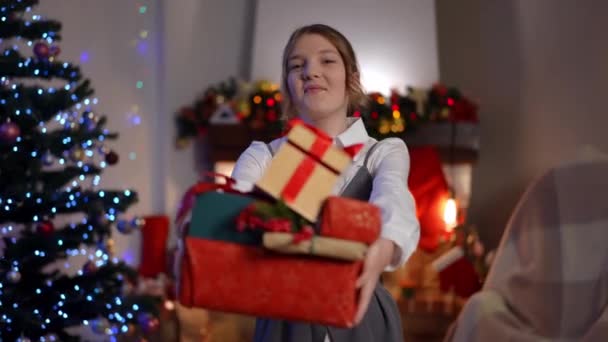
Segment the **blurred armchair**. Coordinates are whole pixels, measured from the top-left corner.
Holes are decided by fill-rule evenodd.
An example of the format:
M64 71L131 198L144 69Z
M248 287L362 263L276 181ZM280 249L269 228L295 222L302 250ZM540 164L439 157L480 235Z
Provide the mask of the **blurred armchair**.
M446 336L445 341L489 341L493 342L510 341L608 341L608 156L596 154L551 169L531 185L526 191L512 214L497 252L496 258L482 290L470 298Z

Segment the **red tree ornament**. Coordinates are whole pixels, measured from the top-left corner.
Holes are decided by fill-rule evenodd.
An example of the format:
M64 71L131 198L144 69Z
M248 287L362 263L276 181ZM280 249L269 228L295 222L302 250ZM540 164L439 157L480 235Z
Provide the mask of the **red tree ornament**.
M15 142L21 133L19 126L16 123L12 122L7 122L1 125L0 126L0 142L5 142L3 143L11 144Z
M110 151L105 157L105 161L110 165L114 165L118 163L119 158L118 154L113 151Z
M38 233L42 234L46 236L47 236L51 235L54 231L54 226L52 222L48 221L44 221L37 226L37 229Z
M44 59L48 58L50 53L50 49L48 45L47 44L42 42L39 42L34 45L33 51L36 56L40 59Z
M155 317L147 313L141 313L138 317L138 322L145 334L146 333L150 333L156 331L159 327L159 320Z
M97 267L94 262L90 261L87 261L83 266L82 270L84 274L89 274L94 273L97 269Z

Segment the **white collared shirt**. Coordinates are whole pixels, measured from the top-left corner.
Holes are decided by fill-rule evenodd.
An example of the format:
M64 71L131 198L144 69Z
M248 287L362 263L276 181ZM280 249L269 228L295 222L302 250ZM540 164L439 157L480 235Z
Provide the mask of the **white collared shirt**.
M382 216L382 223L381 236L394 242L397 247L393 260L386 270L391 271L403 265L415 249L419 241L420 231L419 225L416 215L416 206L407 184L410 162L408 150L403 140L396 138L388 138L381 141L369 157L368 164L369 171L373 176L373 186L369 201L381 208ZM345 188L363 164L368 150L377 142L374 138L369 137L363 122L360 118L348 118L348 128L333 140L336 145L342 147L361 143L365 145L354 158L351 167L339 178L333 193L338 194ZM245 187L253 184L260 179L270 163L272 156L266 144L262 142L255 141L239 156L231 176ZM284 143L286 138L280 138L269 143L274 151L278 151L280 146Z

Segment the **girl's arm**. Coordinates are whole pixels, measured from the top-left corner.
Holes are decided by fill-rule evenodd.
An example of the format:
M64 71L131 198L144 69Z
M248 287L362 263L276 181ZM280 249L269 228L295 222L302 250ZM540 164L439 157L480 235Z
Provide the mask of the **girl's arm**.
M370 156L369 165L374 177L372 190L369 202L378 206L382 213L382 224L381 237L392 241L395 245L395 251L386 270L391 271L403 265L416 248L420 235L420 228L416 213L416 207L414 199L408 187L408 178L410 166L409 153L403 140L396 138L390 138L382 141L374 153Z
M357 286L360 290L358 309L355 319L355 326L362 320L367 310L378 280L382 272L393 270L402 265L413 252L417 246L420 234L419 224L417 219L415 203L407 184L409 169L409 155L405 143L400 139L385 139L370 158L369 164L374 176L372 192L370 198L370 202L380 207L382 214L382 224L381 237L369 247L367 251L362 274L357 281Z

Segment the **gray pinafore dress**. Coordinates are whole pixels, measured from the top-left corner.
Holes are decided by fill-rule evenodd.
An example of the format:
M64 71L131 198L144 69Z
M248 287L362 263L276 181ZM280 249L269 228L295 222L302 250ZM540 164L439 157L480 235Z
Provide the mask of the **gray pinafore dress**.
M388 292L379 281L370 302L368 310L360 324L352 328L339 328L307 323L272 319L258 318L255 326L254 342L324 342L327 334L331 342L403 342L400 314L396 304L389 292ZM378 142L367 151L363 165L358 171L342 192L340 196L368 201L372 190L373 177L368 168L368 158L378 145ZM272 150L268 144L269 151L274 155Z

